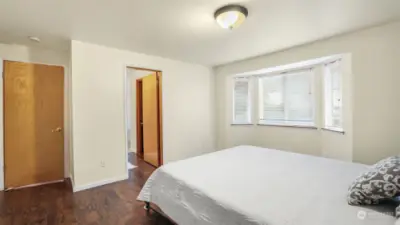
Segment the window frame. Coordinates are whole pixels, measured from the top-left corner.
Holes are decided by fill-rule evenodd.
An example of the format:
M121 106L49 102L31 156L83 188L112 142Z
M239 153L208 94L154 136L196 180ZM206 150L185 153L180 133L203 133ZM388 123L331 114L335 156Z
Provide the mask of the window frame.
M258 84L258 108L257 125L266 126L278 126L287 127L308 128L312 128L317 129L316 107L317 109L316 99L317 95L316 90L316 68L320 65L315 65L313 66L308 66L298 67L278 72L271 73L267 73L263 75L258 75L258 80L257 78ZM263 108L261 100L262 93L261 85L262 79L267 77L282 76L282 77L289 76L298 72L308 71L309 69L311 72L310 76L311 85L310 83L312 96L311 100L312 110L312 122L308 124L294 121L293 122L283 121L281 123L277 122L264 122L261 120ZM285 95L283 95L283 107L285 118L288 112L284 109L287 107L287 103L285 101ZM283 92L285 93L286 82L283 82ZM285 77L284 81L286 81Z
M343 61L342 58L336 58L338 59L331 60L327 62L322 65L322 98L322 106L323 110L322 115L322 122L321 129L327 131L331 131L340 133L344 133L344 114L343 105L344 107L343 100L344 93L343 70L343 64L342 66ZM342 106L340 110L341 120L341 127L335 126L328 126L327 123L327 97L326 99L327 91L327 78L328 72L327 74L328 68L327 68L330 64L334 64L335 63L339 63L338 68L339 66L339 76L340 92L342 104Z
M253 108L252 99L252 87L251 82L252 78L249 76L236 76L231 80L233 80L232 97L232 112L231 125L253 125L252 118L252 106ZM247 121L243 122L239 121L235 121L235 86L237 81L242 79L245 80L247 80L248 86L248 95L247 99L248 103L247 111L248 115Z

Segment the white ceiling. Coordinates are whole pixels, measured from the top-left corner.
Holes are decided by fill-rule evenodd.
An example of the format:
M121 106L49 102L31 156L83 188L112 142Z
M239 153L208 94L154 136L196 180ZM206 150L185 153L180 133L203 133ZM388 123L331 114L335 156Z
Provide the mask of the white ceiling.
M39 46L49 48L64 50L68 49L70 39L74 39L144 53L208 65L217 65L276 51L343 33L398 19L400 15L400 0L394 0L207 0L28 0L0 0L0 42L33 45L26 37L31 35L40 37L42 41ZM213 18L213 13L219 7L229 3L239 3L249 8L249 18L239 29L231 31L220 29Z

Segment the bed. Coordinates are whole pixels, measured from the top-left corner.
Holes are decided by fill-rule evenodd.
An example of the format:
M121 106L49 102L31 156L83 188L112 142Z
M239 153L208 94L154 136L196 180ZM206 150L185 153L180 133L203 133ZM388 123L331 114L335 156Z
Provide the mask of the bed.
M235 225L326 225L395 225L395 218L389 213L378 212L374 209L348 205L346 198L348 187L355 178L367 169L366 165L345 162L329 159L263 148L251 146L240 146L193 158L167 164L156 170L146 182L137 199L157 205L166 215L178 224L185 225L208 225L212 224Z

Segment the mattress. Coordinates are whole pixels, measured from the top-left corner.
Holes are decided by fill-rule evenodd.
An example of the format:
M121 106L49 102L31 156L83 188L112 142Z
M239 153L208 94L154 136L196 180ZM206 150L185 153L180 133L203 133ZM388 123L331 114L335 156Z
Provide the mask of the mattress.
M268 225L368 225L372 224L387 225L395 225L395 219L392 211L384 211L380 208L367 208L348 205L346 200L348 187L355 178L367 169L366 165L345 162L329 159L251 146L241 146L185 160L170 163L161 167L154 172L143 187L137 199L143 201L154 203L166 214L180 225L208 225L212 224L231 225L257 224Z

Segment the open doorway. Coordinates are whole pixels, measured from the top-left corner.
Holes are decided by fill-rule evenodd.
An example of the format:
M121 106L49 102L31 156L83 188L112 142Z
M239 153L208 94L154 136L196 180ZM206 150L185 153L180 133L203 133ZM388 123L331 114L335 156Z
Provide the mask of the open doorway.
M163 165L162 148L162 78L161 80L162 75L161 71L140 68L128 67L127 70L127 120L127 131L128 141L127 145L129 150L128 155L128 170L136 166L131 163L137 161L131 159L138 157L147 163L157 167Z

